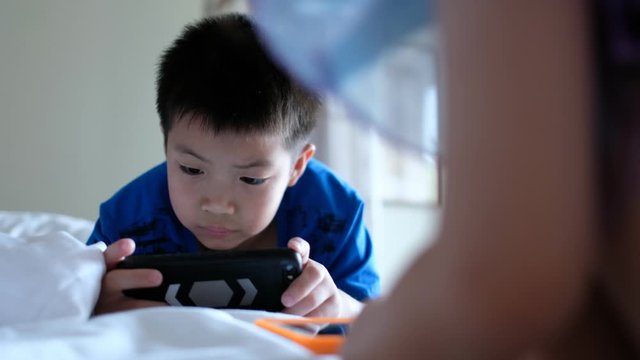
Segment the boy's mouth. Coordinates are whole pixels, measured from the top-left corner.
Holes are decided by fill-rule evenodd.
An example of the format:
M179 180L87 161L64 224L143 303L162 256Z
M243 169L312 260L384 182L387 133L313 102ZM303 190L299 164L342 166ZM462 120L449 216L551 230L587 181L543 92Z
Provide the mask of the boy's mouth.
M233 231L229 229L224 227L216 226L203 226L199 228L203 231L203 233L208 236L219 239L227 237Z

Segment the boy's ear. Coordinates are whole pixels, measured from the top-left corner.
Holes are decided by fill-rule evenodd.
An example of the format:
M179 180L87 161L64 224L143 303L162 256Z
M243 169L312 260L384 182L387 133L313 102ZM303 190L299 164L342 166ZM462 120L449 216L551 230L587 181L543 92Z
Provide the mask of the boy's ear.
M288 185L290 187L295 185L300 177L304 172L309 161L313 156L316 149L315 145L311 144L306 144L299 154L294 164Z

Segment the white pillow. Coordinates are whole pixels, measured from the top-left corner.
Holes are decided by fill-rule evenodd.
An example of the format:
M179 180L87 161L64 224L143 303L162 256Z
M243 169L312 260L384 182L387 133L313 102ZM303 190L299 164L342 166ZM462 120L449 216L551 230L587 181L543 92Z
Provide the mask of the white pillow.
M42 212L10 211L0 211L0 233L5 233L14 237L31 236L35 236L49 233L57 231L65 231L81 241L85 243L92 231L94 226L94 222L81 218L61 214Z
M105 269L103 257L104 243L88 246L78 239L65 232L58 231L36 236L26 236L16 237L0 233L0 300L0 326L62 318L85 320L90 316L99 295L101 279Z

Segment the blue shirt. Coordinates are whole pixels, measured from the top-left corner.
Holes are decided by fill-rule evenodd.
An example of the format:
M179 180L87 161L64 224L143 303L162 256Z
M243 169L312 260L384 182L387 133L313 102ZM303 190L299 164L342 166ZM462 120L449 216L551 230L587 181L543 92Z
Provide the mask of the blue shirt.
M358 300L365 300L379 295L379 277L374 267L372 255L372 242L363 221L364 203L355 190L337 177L328 167L313 158L296 184L286 190L275 217L277 228L277 247L285 247L289 239L298 235L310 244L310 258L324 265L339 288ZM122 238L132 238L136 243L136 254L200 252L199 242L193 234L179 222L171 206L169 199L166 162L148 171L125 186L100 206L100 214L87 245L100 241L110 244Z

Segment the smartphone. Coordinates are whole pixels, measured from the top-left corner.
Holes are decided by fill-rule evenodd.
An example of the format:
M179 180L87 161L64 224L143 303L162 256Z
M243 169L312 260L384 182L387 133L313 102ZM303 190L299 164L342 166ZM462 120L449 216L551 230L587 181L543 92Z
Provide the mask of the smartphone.
M138 255L129 256L119 263L117 267L123 269L149 268L159 270L163 276L163 281L160 286L152 288L141 288L124 290L124 294L132 298L160 301L176 306L195 306L217 308L250 309L272 311L281 311L284 307L281 302L281 296L294 279L298 277L302 270L301 255L290 249L270 249L245 251L235 250L182 254Z
M287 338L300 344L317 354L335 354L340 350L354 318L309 317L311 318L290 319L284 318L263 318L255 320L255 324L260 327Z

